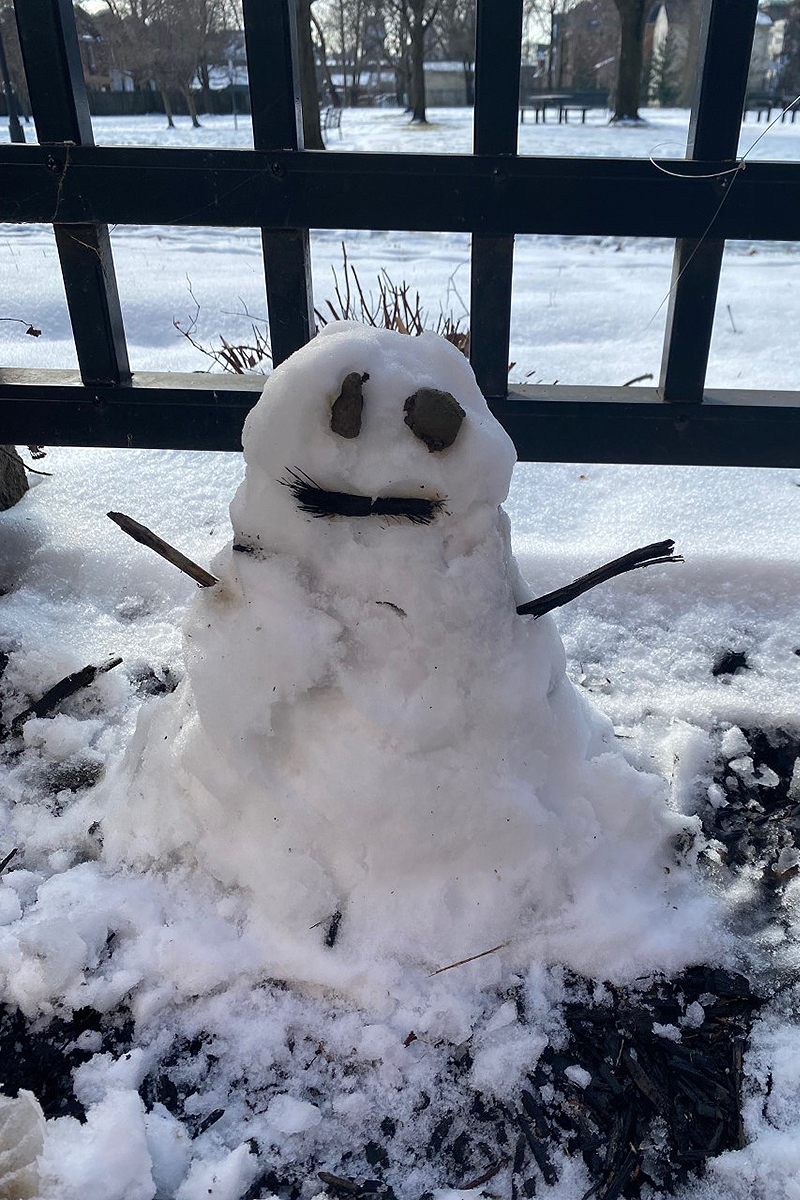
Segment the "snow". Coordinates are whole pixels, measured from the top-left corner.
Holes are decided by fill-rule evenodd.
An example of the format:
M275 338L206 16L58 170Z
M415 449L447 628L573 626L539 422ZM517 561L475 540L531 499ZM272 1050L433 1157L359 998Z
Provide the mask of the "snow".
M690 827L705 796L721 801L714 764L752 761L746 730L797 727L799 532L797 471L518 464L506 503L515 558L531 593L540 594L638 544L672 535L687 563L637 572L596 590L500 650L496 672L473 650L477 597L510 595L513 561L487 516L507 484L486 495L472 458L452 480L422 445L413 461L394 457L384 417L402 394L384 389L387 409L364 434L370 452L348 464L371 494L380 470L445 487L461 530L462 592L447 591L448 611L465 622L463 640L429 616L451 659L490 683L472 702L478 744L459 744L452 777L461 784L467 762L488 772L490 739L544 726L540 663L560 663L559 638L567 650L563 690L576 721L562 747L568 760L583 729L603 727L573 699L579 688L613 725L620 750L598 759L585 779L590 805L572 813L554 888L550 837L558 806L549 807L527 893L542 905L539 919L508 938L503 916L475 917L474 938L456 938L451 909L431 885L434 865L406 839L411 781L360 758L352 769L378 800L398 788L406 798L378 864L419 884L398 939L374 948L382 920L368 871L361 892L361 944L374 940L366 958L354 950L346 919L333 952L290 911L267 921L248 897L266 869L260 841L234 836L241 813L264 784L260 774L241 782L234 819L217 825L249 859L222 870L205 831L187 863L173 765L191 754L169 723L203 696L214 734L231 738L225 722L258 730L268 704L236 711L235 694L249 677L265 702L279 685L284 706L332 688L319 663L350 688L348 702L376 723L422 739L420 755L437 756L394 686L376 698L366 667L345 673L332 652L332 620L352 633L372 587L391 578L410 605L416 596L420 536L437 530L388 526L352 545L335 532L337 554L320 564L320 523L289 520L290 493L274 484L302 452L338 471L345 457L315 440L306 408L330 389L315 365L253 435L268 468L251 470L234 512L235 530L275 539L270 563L232 552L227 505L244 478L240 455L51 449L25 501L0 517L0 647L10 658L3 677L5 722L64 674L118 652L125 662L49 717L30 720L1 763L0 856L20 848L0 879L0 993L34 1020L91 1007L107 1015L126 1005L136 1026L131 1047L104 1050L97 1034L81 1035L87 1059L73 1077L88 1118L49 1117L38 1167L42 1200L242 1197L257 1177L256 1144L281 1165L312 1148L322 1162L336 1140L362 1146L387 1108L399 1123L399 1151L429 1137L431 1119L414 1109L423 1093L458 1108L441 1066L469 1042L469 1086L500 1099L516 1094L547 1044L558 1044L564 961L606 980L701 959L746 966L768 998L745 1057L745 1149L719 1155L683 1196L697 1200L800 1196L800 1040L796 1023L800 881L788 879L782 920L743 930L736 916L759 895L756 879L704 881L690 859L653 888L654 838L664 814ZM532 237L518 240L513 352L520 377L617 383L658 366L663 313L652 317L669 284L671 249L666 243ZM202 302L201 337L247 331L239 296L255 314L263 311L260 247L249 231L117 229L112 233L134 365L166 370L206 367L170 323L192 311L185 276ZM794 247L729 246L712 357L712 384L795 387L794 349L786 333L796 301ZM4 361L36 366L74 366L49 229L4 230L3 301L45 331L37 341L0 324ZM429 308L466 292L467 239L451 236L334 232L314 233L315 292L325 297L343 235L364 280L382 266L418 285ZM150 850L120 868L94 823L98 793L73 784L118 763L99 788L114 788L160 729L168 730L164 759L152 758L153 813L181 843L181 855L144 867L161 853L149 816L139 833ZM681 154L687 114L653 113L649 129L524 126L523 152ZM410 130L397 113L344 113L342 149L468 150L469 113L436 112L430 130ZM129 511L203 564L221 563L230 609L120 534L104 517L109 508ZM173 1045L206 1038L209 1046L180 1060L190 1122L175 1120L145 1082ZM373 655L391 647L393 679L426 663L398 649L402 617L383 606L363 636ZM160 119L96 121L99 142L165 143ZM433 1165L393 1177L399 1200L477 1194L444 1189ZM194 134L183 123L168 145L236 144L231 122L209 120ZM538 1194L574 1200L591 1186L580 1160L562 1157L558 1183ZM772 129L754 156L798 158L800 126ZM200 634L206 610L222 619L195 657L185 658L180 632ZM730 677L710 674L719 653L744 648L751 668ZM303 769L321 772L340 759L332 725L315 764L309 739ZM274 677L267 679L251 652L269 619ZM454 852L470 853L463 808L450 807ZM332 821L316 849L337 860L348 841ZM429 972L509 939L513 945L437 976ZM310 593L337 597L334 617L309 612ZM482 849L498 845L486 811L475 809ZM263 1080L262 1108L250 1109L240 1081ZM153 679L183 680L174 696L149 695ZM784 846L773 865L780 874L797 866L796 852ZM457 720L444 688L436 694L448 732ZM354 809L352 828L372 837L369 810ZM261 597L264 618L244 617L243 597ZM215 776L224 758L205 747L201 763ZM298 441L282 420L295 401ZM523 994L528 1023L520 1022L511 992ZM602 854L587 852L590 828L600 833ZM500 439L492 447L493 476L504 461ZM320 569L321 592L309 583L308 563ZM525 900L504 880L517 916ZM392 538L392 555L363 567ZM314 920L331 916L335 890ZM400 419L392 437L414 439ZM480 408L458 396L472 422ZM269 876L264 896L285 890ZM117 790L118 809L137 797ZM686 1028L703 1015L687 1008Z

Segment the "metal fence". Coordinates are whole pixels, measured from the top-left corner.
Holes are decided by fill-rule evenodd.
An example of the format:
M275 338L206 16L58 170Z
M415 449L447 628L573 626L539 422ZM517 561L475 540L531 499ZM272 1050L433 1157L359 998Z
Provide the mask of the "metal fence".
M0 221L53 224L80 372L0 368L1 442L204 449L238 449L242 422L262 386L253 376L130 372L108 230L108 224L257 227L261 230L272 349L277 363L307 341L314 331L309 262L309 228L458 231L471 233L471 357L480 385L526 460L799 466L800 462L800 391L709 390L705 378L725 239L800 240L800 163L748 163L746 171L734 169L758 0L705 0L697 80L686 161L669 160L669 175L650 160L522 157L516 153L523 0L478 0L473 154L440 156L309 152L302 149L294 0L243 0L255 149L182 150L98 147L93 140L71 0L16 0L17 21L39 145L0 146ZM675 238L676 250L659 388L507 386L514 233Z

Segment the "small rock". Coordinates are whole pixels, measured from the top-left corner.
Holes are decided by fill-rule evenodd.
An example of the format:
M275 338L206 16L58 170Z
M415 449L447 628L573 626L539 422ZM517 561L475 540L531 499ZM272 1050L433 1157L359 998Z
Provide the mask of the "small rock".
M333 404L331 412L331 430L341 436L348 439L356 438L360 432L363 407L363 383L370 379L367 373L350 372L343 380L340 393Z
M416 436L433 452L448 448L455 440L465 416L465 411L450 393L428 388L421 388L404 402L405 422Z

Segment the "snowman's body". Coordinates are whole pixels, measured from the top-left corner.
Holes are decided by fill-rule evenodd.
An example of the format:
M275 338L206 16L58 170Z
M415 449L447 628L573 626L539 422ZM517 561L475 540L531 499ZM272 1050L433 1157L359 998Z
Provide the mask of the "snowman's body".
M274 372L245 427L246 478L232 504L233 542L213 564L221 583L197 595L185 626L187 678L176 696L151 708L121 769L131 775L126 800L107 820L108 854L140 862L188 855L223 883L246 889L262 923L287 944L321 946L334 913L342 914L336 952L357 954L364 945L434 966L505 942L572 899L592 853L606 853L609 870L662 855L669 827L652 781L632 771L610 747L609 726L586 706L566 678L563 648L551 620L517 616L516 605L528 597L511 552L507 518L502 510L515 457L511 441L489 412L464 357L444 340L345 326L326 333ZM430 502L430 519L420 523L400 515L316 515L303 506L297 479L326 492L370 499L412 497ZM433 450L406 424L404 404L420 388L445 389L464 410L453 444ZM331 412L346 376L365 375L360 431L344 436L331 428Z

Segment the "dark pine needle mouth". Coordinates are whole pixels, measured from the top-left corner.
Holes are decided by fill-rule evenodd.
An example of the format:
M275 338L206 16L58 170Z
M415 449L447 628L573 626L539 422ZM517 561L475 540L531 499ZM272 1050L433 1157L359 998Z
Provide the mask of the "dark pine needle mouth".
M290 489L301 511L316 517L346 516L350 517L382 516L395 520L406 520L414 524L429 524L444 507L445 498L390 497L373 498L357 494L330 491L322 488L309 476L297 468L287 469L286 477L278 482Z

